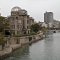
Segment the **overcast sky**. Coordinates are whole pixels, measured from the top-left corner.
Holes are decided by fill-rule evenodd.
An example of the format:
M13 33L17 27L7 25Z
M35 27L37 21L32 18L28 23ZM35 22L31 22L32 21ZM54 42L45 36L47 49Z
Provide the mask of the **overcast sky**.
M55 13L54 14L54 19L59 20L60 20L60 0L0 0L0 9L1 15L5 16L9 16L12 8L16 6L18 6L22 8L23 9L27 10L29 15L33 17L36 21L44 21L44 14L46 11L51 12Z

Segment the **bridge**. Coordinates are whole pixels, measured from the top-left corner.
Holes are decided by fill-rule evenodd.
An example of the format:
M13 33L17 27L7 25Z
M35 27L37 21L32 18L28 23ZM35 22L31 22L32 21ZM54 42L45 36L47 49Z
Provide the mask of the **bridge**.
M47 28L50 30L60 30L60 28Z
M49 28L47 29L55 33L56 32L60 32L60 28Z

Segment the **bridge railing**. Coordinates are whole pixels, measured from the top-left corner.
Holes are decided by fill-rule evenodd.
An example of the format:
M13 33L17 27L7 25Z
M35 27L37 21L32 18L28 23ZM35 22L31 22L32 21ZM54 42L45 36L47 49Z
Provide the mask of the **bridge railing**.
M47 28L50 30L60 30L60 28Z

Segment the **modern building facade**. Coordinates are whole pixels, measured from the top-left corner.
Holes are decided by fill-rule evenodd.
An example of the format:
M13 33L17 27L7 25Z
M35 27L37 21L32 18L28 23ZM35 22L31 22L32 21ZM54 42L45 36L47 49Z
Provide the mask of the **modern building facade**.
M46 24L51 23L53 23L53 13L51 12L45 12L44 15L44 21Z
M11 11L11 16L8 17L8 18L10 25L10 29L13 35L26 34L30 33L30 26L34 23L34 19L30 17L25 9L20 9L22 8L15 6L17 7L13 7Z

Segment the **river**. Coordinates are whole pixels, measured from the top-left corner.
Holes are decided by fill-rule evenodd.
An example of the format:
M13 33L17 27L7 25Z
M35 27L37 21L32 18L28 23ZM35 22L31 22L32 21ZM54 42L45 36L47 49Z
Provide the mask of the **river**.
M60 60L60 33L54 33L50 35L42 40L32 44L32 45L26 47L22 50L23 49L19 49L12 53L10 57L9 57L4 60Z

